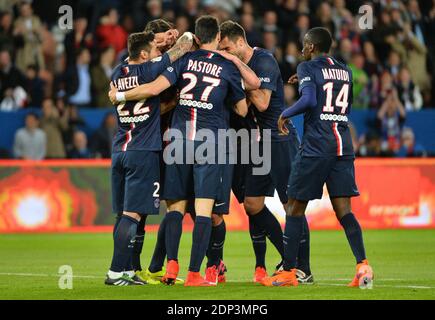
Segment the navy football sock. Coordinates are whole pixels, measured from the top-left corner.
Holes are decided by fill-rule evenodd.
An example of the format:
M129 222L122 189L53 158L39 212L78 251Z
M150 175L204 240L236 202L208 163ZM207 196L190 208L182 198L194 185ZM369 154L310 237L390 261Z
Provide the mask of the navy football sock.
M180 212L176 211L171 211L167 213L166 218L165 244L166 249L167 253L167 260L178 260L178 252L182 231L182 226L183 216Z
M262 210L258 213L256 215L252 215L252 219L254 223L264 230L268 238L276 248L282 257L284 253L283 240L283 233L280 224L276 218L269 210L265 205Z
M298 257L297 264L297 268L301 270L305 273L309 275L311 274L310 263L310 237L309 226L305 214L303 217L303 231L299 247Z
M157 240L154 251L149 268L149 271L153 273L157 272L162 270L164 264L164 260L166 256L166 250L165 241L166 227L167 215L165 215L165 216L161 222L159 228L157 236Z
M347 238L357 263L361 263L366 257L361 227L358 222L353 213L349 213L340 218L340 223L344 229Z
M219 265L220 261L223 257L223 249L225 240L226 232L226 225L224 220L222 223L216 226L212 226L209 245L207 251L207 259L208 257L207 267L210 267L214 265L217 267Z
M117 214L113 230L113 239L114 239L117 228L119 224L120 220L122 216L122 214Z
M203 260L205 256L208 245L210 240L211 228L212 223L211 218L202 216L196 216L195 223L192 236L192 244L190 261L189 270L191 272L199 272Z
M124 214L120 220L114 236L114 252L111 265L110 270L114 272L121 272L129 268L131 260L131 256L134 244L133 245L134 237L136 236L138 221L131 217L125 215Z
M303 216L299 217L286 216L286 222L284 234L283 238L284 250L284 259L283 270L289 271L297 266L297 259L299 248L300 243L303 231L304 218Z
M132 270L137 271L141 271L142 269L140 261L140 256L142 251L144 238L145 234L145 227L147 216L148 215L143 215L139 223L137 228L137 232L135 237L135 241L132 254Z
M248 215L249 219L249 230L250 234L256 259L256 267L261 267L265 268L265 262L266 248L267 248L265 231L258 227L254 222L252 218L252 216Z

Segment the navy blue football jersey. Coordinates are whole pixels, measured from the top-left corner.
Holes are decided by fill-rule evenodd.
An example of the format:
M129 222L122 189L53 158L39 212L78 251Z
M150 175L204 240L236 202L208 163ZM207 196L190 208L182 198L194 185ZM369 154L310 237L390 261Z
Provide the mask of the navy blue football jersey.
M263 112L258 111L255 107L251 108L250 116L258 126L261 135L263 129L271 129L271 141L281 141L290 139L285 135L279 135L278 124L279 117L286 108L284 98L284 94L283 83L278 63L270 51L261 48L255 47L253 55L247 65L255 72L261 83L260 89L270 89L272 92L268 108ZM290 121L289 125L293 126L292 122Z
M353 156L354 154L350 131L348 125L348 116L351 110L352 98L352 72L347 66L328 56L324 55L298 65L297 72L299 83L299 93L304 87L311 86L316 89L317 105L315 108L310 108L304 115L304 130L301 147L303 155L316 157L333 155L342 156Z
M172 117L171 128L180 130L183 134L183 138L190 140L194 140L198 130L203 129L211 129L216 135L219 129L228 129L228 115L225 110L227 104L233 106L245 97L244 90L240 73L234 64L216 53L201 49L196 51L188 53L166 69L163 74L169 81L172 85L176 83L180 92L179 100Z
M117 152L131 150L141 150L156 151L161 150L160 117L160 98L158 96L138 101L127 101L117 105L118 129L113 141L113 152ZM171 63L168 54L165 54L160 57L141 64L129 64L125 61L115 68L112 75L112 83L116 86L119 91L127 91L143 84L149 83L156 79Z

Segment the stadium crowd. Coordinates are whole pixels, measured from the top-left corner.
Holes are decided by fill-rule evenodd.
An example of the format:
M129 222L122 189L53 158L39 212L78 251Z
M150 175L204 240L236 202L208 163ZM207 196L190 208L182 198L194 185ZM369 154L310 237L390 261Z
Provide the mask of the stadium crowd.
M353 130L354 146L358 156L423 156L427 153L416 141L412 128L404 127L407 112L435 106L435 36L435 1L399 0L370 1L374 15L373 29L360 30L358 9L369 1L321 0L278 0L272 1L250 0L154 0L142 1L40 0L28 1L0 0L0 108L3 112L32 107L42 110L27 114L24 128L17 130L11 157L36 159L53 158L110 158L111 138L116 129L116 119L111 112L112 108L107 96L111 72L115 65L126 56L126 41L129 33L143 30L148 21L159 18L172 22L180 32L193 31L195 18L203 14L213 14L223 21L230 19L240 22L246 31L248 42L253 46L263 47L273 52L279 62L284 83L295 71L300 59L302 37L309 28L317 26L327 27L335 39L333 56L349 64L353 72L353 109L375 109L378 115L365 135L359 135ZM88 137L79 129L86 125L80 115L80 108L107 108L107 114L100 129ZM67 3L73 7L73 30L62 30L58 24L58 7ZM285 90L286 104L291 105L297 98L297 87L286 83Z

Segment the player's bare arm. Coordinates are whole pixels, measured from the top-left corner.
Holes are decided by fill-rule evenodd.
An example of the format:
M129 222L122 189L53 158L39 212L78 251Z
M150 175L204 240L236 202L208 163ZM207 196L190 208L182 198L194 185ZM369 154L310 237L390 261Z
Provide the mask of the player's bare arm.
M173 97L175 98L167 102L161 102L160 105L160 114L162 115L170 111L176 107L177 103L177 97Z
M177 41L173 47L166 52L169 56L171 62L175 61L191 50L193 43L193 37L192 33L188 32L185 32Z
M298 78L297 74L292 75L288 80L289 85L290 84L294 84L298 83Z
M246 99L243 99L241 100L235 104L234 108L234 112L243 117L244 117L247 115L248 111L248 107Z
M238 58L238 57L223 50L216 50L217 54L218 53L228 60L229 60L235 64L239 71L241 75L245 85L245 89L248 91L257 89L260 87L261 83L259 79L253 70Z
M262 112L266 111L269 105L272 92L271 90L267 89L255 89L257 90L252 90L247 93L249 98L255 106L260 112Z
M111 83L110 85L111 89L109 92L109 97L112 103L116 104L123 101L137 101L151 97L159 95L163 91L171 86L171 85L165 76L159 76L157 79L150 83L144 84L127 91L123 92L118 92L117 88Z

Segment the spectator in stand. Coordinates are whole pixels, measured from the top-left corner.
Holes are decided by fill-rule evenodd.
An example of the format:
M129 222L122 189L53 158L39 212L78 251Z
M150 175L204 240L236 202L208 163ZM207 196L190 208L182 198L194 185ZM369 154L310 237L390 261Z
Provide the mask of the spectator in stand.
M349 64L351 60L352 54L352 43L349 39L345 38L340 41L338 54L334 57L338 60L346 64Z
M189 20L186 15L181 15L177 17L175 23L175 27L179 32L180 36L181 35L185 32L189 31L191 28L189 21Z
M87 139L86 134L82 131L76 131L74 132L73 141L73 147L68 153L68 158L73 159L89 159L91 158L91 154L87 146Z
M303 38L307 31L309 30L310 26L310 19L308 15L306 14L299 14L296 21L296 25L295 27L290 29L287 36L289 41L293 41L297 43L303 43Z
M112 141L117 129L117 121L116 116L112 113L107 113L100 128L94 134L91 139L91 149L94 157L99 158L111 158Z
M387 96L377 114L378 125L383 138L382 147L383 150L388 150L394 153L397 152L400 147L401 130L406 119L406 112L399 98L396 90L392 88L387 94Z
M422 92L424 97L428 99L431 88L431 82L426 67L427 49L424 44L419 41L412 32L410 23L405 23L402 30L398 33L396 37L392 37L388 40L394 50L397 51L401 58L403 65L408 67L411 73L411 77L415 84L419 87Z
M17 45L16 40L17 40L13 34L13 17L11 12L6 11L0 13L0 42L2 49L10 50L8 51L10 52L14 52L15 46Z
M248 43L253 47L257 47L261 46L262 41L262 37L260 32L256 29L253 15L249 13L243 13L241 17L241 25L245 30Z
M99 63L91 69L91 73L92 85L94 101L95 106L100 107L113 107L108 97L107 93L110 86L110 81L113 68L114 67L115 53L114 49L112 47L108 47L103 49L100 55L99 59Z
M64 44L66 56L66 62L67 66L75 65L76 61L76 57L77 53L80 48L88 48L90 51L93 47L93 35L87 32L88 24L88 20L84 16L79 16L74 19L73 25L73 30L66 35L64 40Z
M326 28L330 31L331 35L335 35L336 33L336 28L334 23L332 19L332 13L330 4L327 2L323 2L323 0L319 6L318 6L315 17L313 23L313 27L322 27Z
M395 81L399 78L398 77L399 71L402 66L401 60L400 56L396 51L392 50L389 55L388 58L386 66L386 68L390 73Z
M14 27L14 36L22 38L22 46L18 47L16 53L16 66L24 73L28 65L35 65L40 69L44 69L45 67L41 44L42 44L41 23L40 19L33 14L31 3L23 1L19 7L20 16L15 20Z
M278 45L278 40L277 35L273 32L269 32L269 31L263 33L263 47L273 53L273 54L278 61L282 60L282 51L280 47Z
M284 83L284 96L285 104L286 106L290 106L296 101L297 93L295 86L287 83Z
M51 99L47 98L43 100L42 109L42 117L40 121L40 125L41 129L45 132L47 142L46 155L46 159L61 158L65 158L66 154L64 144L62 137L62 133L67 129L67 119L64 114L63 118L59 114L59 112Z
M0 101L3 105L4 99L6 96L12 99L15 89L21 87L21 88L25 87L25 77L20 70L13 65L11 59L10 53L6 50L1 50L0 53ZM10 109L14 109L20 107L17 103L13 108L5 108L7 107L0 108L4 110Z
M74 132L86 127L86 124L84 120L80 115L76 106L72 105L68 105L65 109L65 117L67 120L67 129L63 133L63 139L66 150L71 150L73 147L73 140Z
M404 66L400 71L398 76L398 80L397 87L399 98L401 102L404 106L407 111L414 111L422 109L423 99L420 92L419 86L415 85L411 78L410 71Z
M423 146L415 142L415 137L414 133L412 129L408 127L404 127L402 131L401 142L401 148L398 150L397 155L399 157L423 157L427 156L427 152L425 150Z
M115 49L115 54L117 55L124 51L126 47L128 34L125 31L118 23L119 18L118 11L114 8L110 8L106 14L102 16L100 20L100 24L97 28L96 33L98 40L98 44L99 48L103 48L111 46Z
M382 140L378 133L374 131L370 131L362 137L359 147L356 153L357 157L391 157L394 155L391 150L382 148Z
M352 107L355 107L357 109L367 109L369 102L369 96L367 95L369 79L363 68L364 66L364 57L361 53L357 53L352 56L352 62L349 66L352 71L353 81L352 89L353 87L353 98Z
M34 65L29 65L26 70L25 90L28 94L28 99L27 104L32 107L39 107L42 105L42 101L44 96L44 82L38 75L38 68Z
M89 50L86 48L80 48L77 57L77 63L69 68L66 75L66 94L68 98L68 103L76 105L79 107L84 107L88 106L91 102L91 78L89 70L89 66L91 58Z
M364 70L367 74L370 77L374 75L377 76L381 73L381 67L378 59L376 53L373 43L370 41L365 41L363 45L363 51L365 58Z
M286 82L290 77L296 73L296 70L297 66L300 62L300 51L301 51L297 44L294 42L288 42L286 47L285 54L283 61L280 68L283 81Z
M386 70L382 73L380 80L380 84L379 89L380 89L377 93L378 96L379 94L379 105L376 107L379 108L380 106L391 92L395 89L393 78L390 73Z
M14 157L19 159L32 160L40 160L44 159L46 152L46 136L43 130L37 127L39 123L37 114L32 113L28 113L25 118L25 127L20 129L16 132L14 140L13 149Z

